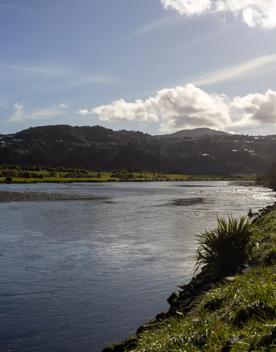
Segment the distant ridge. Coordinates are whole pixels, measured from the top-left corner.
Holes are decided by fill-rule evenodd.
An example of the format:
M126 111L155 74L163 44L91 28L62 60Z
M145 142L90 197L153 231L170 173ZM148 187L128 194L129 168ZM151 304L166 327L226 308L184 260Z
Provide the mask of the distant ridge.
M208 128L197 128L195 129L189 129L181 130L171 134L167 134L159 137L175 138L179 139L180 138L200 138L206 136L224 136L229 135L229 133Z
M0 164L35 165L109 171L126 169L132 171L146 171L172 173L231 175L242 174L259 174L265 172L276 159L275 155L276 145L276 136L258 136L235 135L224 132L206 128L200 128L192 130L184 130L161 136L153 136L142 132L121 130L117 131L99 126L85 126L54 125L31 128L14 134L0 135Z

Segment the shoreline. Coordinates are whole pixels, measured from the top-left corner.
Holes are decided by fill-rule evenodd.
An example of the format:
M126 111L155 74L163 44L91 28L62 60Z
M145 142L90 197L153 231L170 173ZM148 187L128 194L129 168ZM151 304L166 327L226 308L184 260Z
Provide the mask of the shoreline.
M78 183L101 183L136 182L140 183L145 182L191 182L200 181L204 182L209 181L219 181L249 183L251 184L256 182L255 177L250 175L240 176L214 175L192 175L170 174L162 174L156 175L152 173L136 174L129 174L131 175L126 177L124 176L114 176L110 173L106 173L99 177L62 177L52 177L48 176L42 177L19 177L21 176L7 178L3 177L0 177L0 184L30 184L51 183L55 184Z
M93 184L94 183L96 184L107 183L158 183L175 182L173 183L180 182L230 182L237 185L247 186L251 186L253 185L257 187L259 186L253 181L244 180L220 179L194 179L190 180L107 180L103 181L89 180L80 180L58 181L27 181L5 182L0 181L0 185L18 185L22 184L22 185L45 184L60 184L83 183L89 183Z
M44 192L36 192L24 191L20 192L14 191L0 191L0 203L19 202L25 202L48 201L99 201L110 202L112 198L105 197L83 196L75 194L50 193Z
M253 262L240 272L231 277L222 279L220 278L213 277L206 271L202 270L186 284L178 287L180 290L171 294L167 300L170 306L168 310L169 311L158 313L155 318L146 323L138 328L135 335L128 338L120 343L116 343L103 349L102 352L130 352L135 351L139 343L140 337L154 331L171 319L175 319L179 320L183 319L191 314L195 311L200 298L222 284L231 284L238 275L244 275L254 269L256 262ZM269 205L259 210L260 211L252 216L252 223L257 225L266 219L264 217L274 214L276 219L276 201L271 205ZM225 349L222 348L221 351L230 351L235 343L234 338L229 349L227 349L227 340ZM276 233L276 226L272 228ZM272 262L276 259L273 255ZM232 340L230 336L228 342Z

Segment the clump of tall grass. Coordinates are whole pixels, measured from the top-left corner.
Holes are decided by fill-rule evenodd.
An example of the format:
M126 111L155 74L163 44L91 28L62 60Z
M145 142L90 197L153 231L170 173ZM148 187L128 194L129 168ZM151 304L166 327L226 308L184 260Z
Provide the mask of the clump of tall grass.
M252 225L246 217L241 217L240 219L236 219L231 216L226 220L222 218L218 218L218 224L216 229L206 232L199 236L199 247L196 254L197 264L197 269L200 267L220 277L234 274L247 262L250 257L252 250L251 236L253 231Z

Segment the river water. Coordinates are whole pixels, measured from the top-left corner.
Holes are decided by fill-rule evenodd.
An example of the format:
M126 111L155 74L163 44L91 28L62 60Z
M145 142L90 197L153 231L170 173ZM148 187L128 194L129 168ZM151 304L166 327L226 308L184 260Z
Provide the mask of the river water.
M255 211L274 201L275 194L266 189L237 185L226 182L171 182L163 183L53 184L21 185L1 185L0 190L63 193L67 195L95 196L95 200L16 202L0 203L0 352L23 352L98 352L106 345L128 337L141 325L161 311L168 308L166 299L178 286L190 280L194 270L194 254L197 247L196 235L215 225L217 216L246 214L250 207Z

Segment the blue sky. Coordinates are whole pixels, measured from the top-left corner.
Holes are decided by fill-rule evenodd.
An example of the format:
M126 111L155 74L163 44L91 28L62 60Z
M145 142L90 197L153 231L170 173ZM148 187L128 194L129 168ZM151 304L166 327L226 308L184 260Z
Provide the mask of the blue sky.
M276 0L240 0L239 5L233 0L221 0L219 9L216 0L119 0L0 0L0 133L14 132L32 126L52 124L92 125L98 124L115 129L135 129L155 134L171 132L183 128L208 127L242 133L259 134L276 134L276 21L271 14L276 8Z

